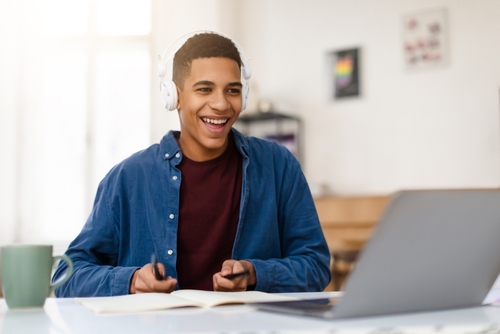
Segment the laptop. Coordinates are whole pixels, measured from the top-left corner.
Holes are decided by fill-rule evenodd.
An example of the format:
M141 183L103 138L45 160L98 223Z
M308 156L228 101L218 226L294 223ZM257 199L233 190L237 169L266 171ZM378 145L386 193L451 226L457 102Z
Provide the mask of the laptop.
M346 281L344 294L337 300L323 299L286 302L257 303L257 307L262 310L295 314L331 319L373 316L480 306L500 273L500 189L482 189L478 190L412 190L399 192L394 195L376 227L372 236L359 255L356 265Z

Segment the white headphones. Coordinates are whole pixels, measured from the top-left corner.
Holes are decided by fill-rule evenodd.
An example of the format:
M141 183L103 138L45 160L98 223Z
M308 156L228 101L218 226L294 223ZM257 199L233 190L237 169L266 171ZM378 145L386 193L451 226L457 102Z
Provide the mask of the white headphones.
M242 62L241 67L241 75L245 81L242 90L242 107L241 111L245 110L247 104L249 89L250 89L248 80L251 78L251 69L249 65L249 60L239 45L229 37L219 32L203 30L191 32L180 37L170 44L165 50L161 56L159 54L160 63L158 66L158 73L161 81L160 86L161 95L164 107L171 112L176 109L178 100L176 84L172 80L164 81L163 80L167 72L167 63L174 59L175 54L186 41L189 38L197 34L206 33L214 33L229 39L234 44L238 51ZM175 45L181 42L183 43L180 45Z

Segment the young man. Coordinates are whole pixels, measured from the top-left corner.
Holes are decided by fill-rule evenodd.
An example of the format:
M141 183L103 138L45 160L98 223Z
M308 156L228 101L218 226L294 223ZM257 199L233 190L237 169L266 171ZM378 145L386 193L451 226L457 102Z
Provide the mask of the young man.
M310 192L298 162L286 148L264 140L244 136L232 127L242 108L241 57L232 40L215 33L203 33L192 37L176 52L173 62L173 80L177 88L177 107L182 131L170 131L160 142L127 158L112 169L100 183L92 211L79 236L71 244L66 253L74 262L74 272L69 281L56 290L56 296L101 296L148 292L167 292L185 288L224 291L241 291L253 289L267 292L322 291L330 280L329 253ZM67 266L61 262L54 275L54 281L62 276ZM159 260L157 273L150 262L153 253Z

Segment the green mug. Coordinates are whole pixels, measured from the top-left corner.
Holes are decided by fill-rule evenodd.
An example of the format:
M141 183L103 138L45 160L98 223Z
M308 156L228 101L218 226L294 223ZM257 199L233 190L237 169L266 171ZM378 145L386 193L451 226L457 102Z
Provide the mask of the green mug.
M52 245L9 245L1 247L1 276L3 296L9 309L43 307L46 298L59 286L68 280L72 274L73 270L73 263L66 255L58 256L52 256ZM68 266L65 276L55 284L51 285L51 275L54 264L59 260L67 261Z

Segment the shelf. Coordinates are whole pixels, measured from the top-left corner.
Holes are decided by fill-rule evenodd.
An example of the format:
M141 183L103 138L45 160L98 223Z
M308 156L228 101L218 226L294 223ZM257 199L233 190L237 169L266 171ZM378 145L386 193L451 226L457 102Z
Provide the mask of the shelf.
M238 122L247 123L251 123L260 121L279 120L291 120L298 121L300 120L296 117L292 116L271 111L269 112L262 112L250 114L243 114L245 115L239 117L237 121Z
M301 152L300 148L302 144L302 122L300 118L295 116L280 113L273 111L268 111L270 112L248 113L239 117L235 124L237 129L240 126L239 130L246 136L253 136L277 142L288 148L300 161L301 159Z

